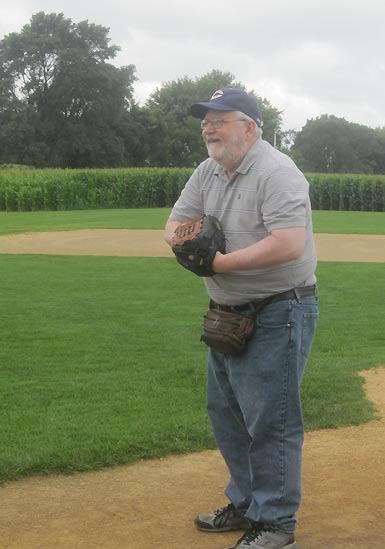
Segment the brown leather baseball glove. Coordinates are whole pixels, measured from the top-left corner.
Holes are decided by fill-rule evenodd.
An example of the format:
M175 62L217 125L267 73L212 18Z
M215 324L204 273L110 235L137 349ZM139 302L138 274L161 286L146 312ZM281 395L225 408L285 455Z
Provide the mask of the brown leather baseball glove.
M216 217L209 215L203 217L182 223L175 230L172 242L172 249L178 262L184 267L199 276L204 277L213 277L215 273L212 268L212 263L217 252L225 253L226 245L225 236L220 223Z

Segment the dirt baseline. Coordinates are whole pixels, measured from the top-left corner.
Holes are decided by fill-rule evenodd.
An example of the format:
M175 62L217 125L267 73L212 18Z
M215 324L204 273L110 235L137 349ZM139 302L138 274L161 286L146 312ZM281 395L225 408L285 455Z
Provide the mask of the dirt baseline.
M163 239L163 231L157 230L135 230L115 229L99 230L87 230L52 232L46 232L0 236L0 253L17 254L97 255L108 256L141 256L172 257L173 255L170 249ZM321 261L381 262L385 262L385 235L344 235L316 234L315 238L318 256Z
M177 456L89 473L70 476L35 477L11 483L0 488L0 549L143 549L222 549L232 544L239 533L209 535L196 531L192 522L196 514L209 511L225 503L223 492L228 477L226 468L218 452L210 451L191 455ZM374 402L380 418L360 426L308 433L305 438L304 455L304 496L300 512L297 539L301 549L370 548L385 549L385 390L385 367L363 372L368 398ZM120 246L116 245L116 234L78 231L69 233L41 233L37 239L30 235L0 237L0 253L65 253L87 255L161 255L170 253L157 230L157 252L148 253L145 242L155 241L151 231L140 231L141 235L122 233ZM359 239L362 255L346 236L334 235L317 241L319 260L352 261L384 261L385 237ZM342 259L343 250L350 250L348 258ZM135 249L131 243L142 239ZM85 243L85 237L94 244Z

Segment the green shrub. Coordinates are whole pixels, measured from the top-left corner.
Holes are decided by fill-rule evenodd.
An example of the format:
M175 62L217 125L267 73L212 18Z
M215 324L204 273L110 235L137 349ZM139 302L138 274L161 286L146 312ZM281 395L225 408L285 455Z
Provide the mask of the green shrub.
M190 168L130 168L126 169L70 170L25 170L6 169L0 170L0 211L67 210L94 209L172 207L192 172ZM313 209L318 210L370 211L385 211L385 176L352 174L306 174L310 185L310 195Z
M171 207L178 197L187 180L192 173L192 169L144 168L135 168L131 169L79 170L3 170L0 174L0 210L5 211L64 210L86 209Z
M313 210L355 211L367 211L380 212L385 211L385 175L337 174L306 174L310 185L310 196Z

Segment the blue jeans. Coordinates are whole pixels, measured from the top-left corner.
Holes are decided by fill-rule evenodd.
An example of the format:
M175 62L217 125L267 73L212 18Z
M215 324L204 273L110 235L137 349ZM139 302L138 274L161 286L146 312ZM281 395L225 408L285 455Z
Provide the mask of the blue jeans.
M297 513L301 498L301 464L304 433L300 393L300 385L312 343L318 318L318 306L317 297L310 296L295 300L280 301L266 306L256 318L256 329L244 353L236 356L225 355L209 348L207 405L209 417L218 446L230 472L230 480L225 494L237 508L245 510L247 517L254 521L262 522L289 532L295 531Z

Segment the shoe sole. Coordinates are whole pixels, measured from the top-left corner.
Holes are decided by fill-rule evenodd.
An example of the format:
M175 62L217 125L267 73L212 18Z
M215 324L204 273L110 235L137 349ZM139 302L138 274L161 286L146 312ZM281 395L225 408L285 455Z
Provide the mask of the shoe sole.
M281 549L300 549L297 543L295 541L294 543L287 545L286 545ZM229 549L234 549L234 545L231 546L226 548Z
M250 528L250 524L246 524L242 526L225 527L217 528L206 528L205 526L201 526L197 520L195 520L194 523L197 529L200 531L207 533L219 533L233 531L246 530Z
M196 527L199 531L207 533L220 533L224 532L237 531L246 530L249 528L248 526L242 527L241 526L237 527L217 528L219 529L212 528L208 528L200 527L199 525L195 524Z

